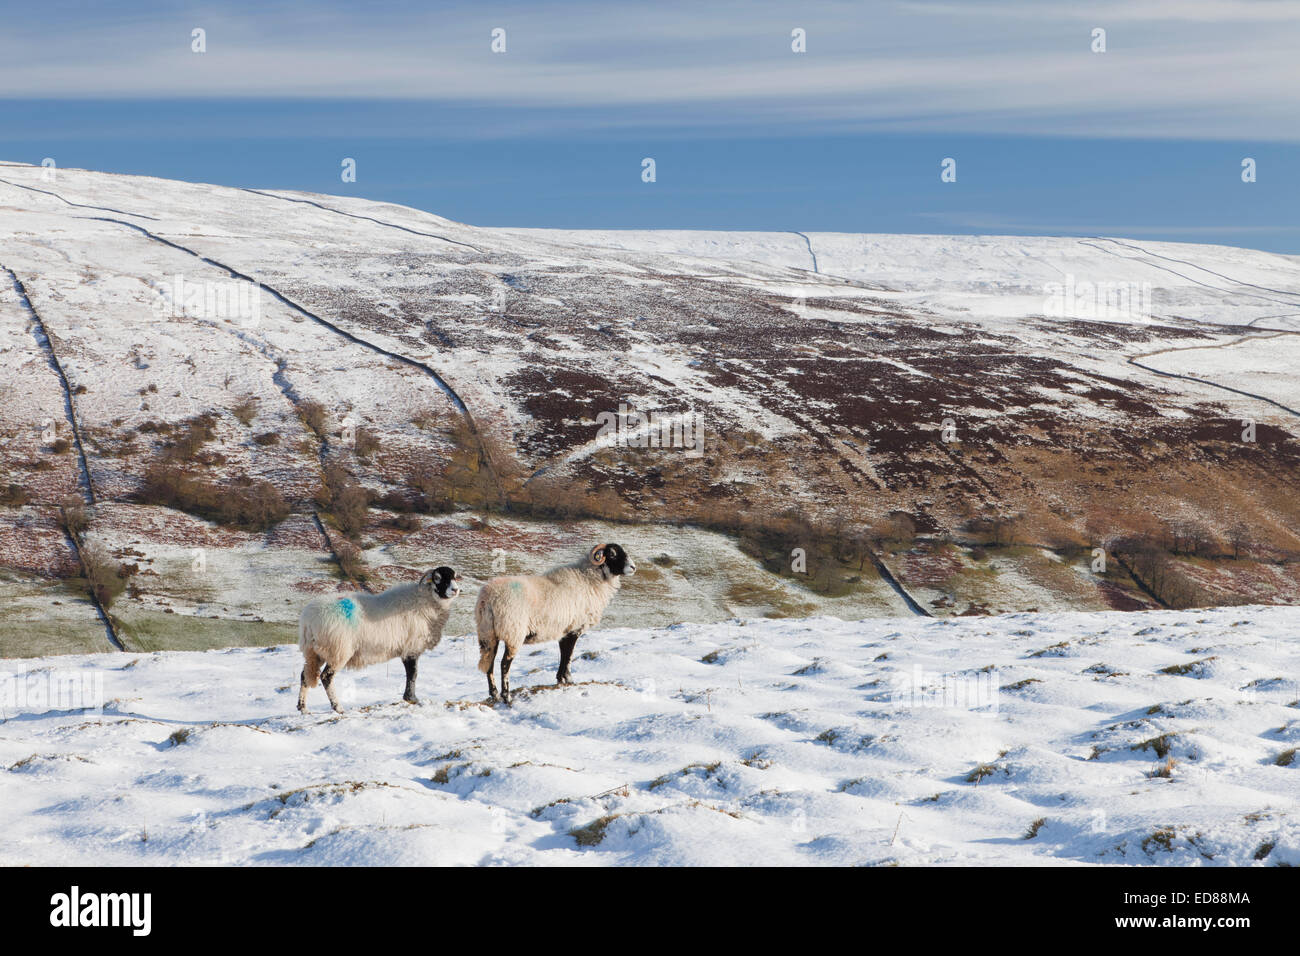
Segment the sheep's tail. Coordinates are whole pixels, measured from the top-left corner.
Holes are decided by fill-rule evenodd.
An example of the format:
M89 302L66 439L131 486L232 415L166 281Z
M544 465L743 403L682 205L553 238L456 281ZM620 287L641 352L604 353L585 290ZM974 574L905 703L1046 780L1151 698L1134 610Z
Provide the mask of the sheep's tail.
M495 626L495 622L490 602L481 600L476 609L476 620L478 639L480 650L480 657L478 668L482 673L491 673L496 655L498 642Z
M317 685L323 662L313 649L307 649L304 653L304 671L303 669L304 680L307 687L314 687Z
M300 619L298 645L304 657L303 679L307 687L313 687L317 685L323 662L309 638L307 625L304 614L304 619Z

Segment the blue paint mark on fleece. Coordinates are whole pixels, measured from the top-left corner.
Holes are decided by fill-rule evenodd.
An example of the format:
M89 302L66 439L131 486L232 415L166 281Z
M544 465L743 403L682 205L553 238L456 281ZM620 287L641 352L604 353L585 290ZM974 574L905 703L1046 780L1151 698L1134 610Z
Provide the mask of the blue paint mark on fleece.
M353 623L356 610L356 604L351 598L343 598L338 603L339 608L346 620Z
M510 588L512 592L518 592L522 591L522 583L517 580L511 582Z

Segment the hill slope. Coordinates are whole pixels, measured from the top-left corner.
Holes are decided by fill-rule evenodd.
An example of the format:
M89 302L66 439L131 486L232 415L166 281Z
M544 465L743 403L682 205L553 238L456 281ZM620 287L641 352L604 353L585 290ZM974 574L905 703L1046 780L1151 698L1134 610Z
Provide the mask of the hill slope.
M663 591L618 624L660 623L686 600L696 620L761 613L893 614L907 609L911 587L930 613L1300 600L1300 443L1296 439L1300 280L1295 258L1235 249L1113 240L699 233L593 233L474 228L411 209L357 199L226 188L145 178L0 165L0 401L0 590L8 596L2 654L102 648L109 641L139 649L285 641L301 597L367 573L376 588L453 557L475 576L540 567L606 533L665 554ZM599 426L623 407L700 425L702 445L659 448L612 440ZM95 606L70 576L97 575L86 556L130 577L109 608ZM1125 562L1093 575L1090 550L1128 541ZM61 504L82 496L86 527L71 538L59 527ZM462 509L509 514L494 532ZM687 540L669 532L683 521L709 530ZM1020 547L984 564L979 548ZM794 548L809 556L808 574L792 571ZM1139 563L1156 546L1164 564Z

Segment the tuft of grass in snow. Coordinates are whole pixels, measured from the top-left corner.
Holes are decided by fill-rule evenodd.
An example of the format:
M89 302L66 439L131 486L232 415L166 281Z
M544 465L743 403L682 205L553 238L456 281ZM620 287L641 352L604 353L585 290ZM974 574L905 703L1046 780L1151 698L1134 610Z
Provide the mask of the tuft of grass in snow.
M986 777L991 776L998 772L1000 768L991 763L982 763L972 770L965 778L966 782L977 784Z
M1175 676L1182 676L1190 674L1198 674L1204 667L1207 664L1218 659L1216 655L1183 664L1171 665L1160 669L1158 673Z
M1037 837L1040 830L1046 823L1046 818L1040 817L1033 821L1030 825L1024 836L1024 840L1031 840Z
M1154 751L1157 758L1163 759L1169 756L1174 742L1178 739L1179 735L1175 733L1166 733L1132 745L1129 749L1135 751L1144 751L1150 749Z
M595 846L601 843L605 837L608 826L621 815L616 814L603 816L584 826L569 830L569 835L574 838L578 846L583 847Z
M1290 767L1295 760L1299 748L1291 748L1284 751L1278 755L1274 762L1278 767Z
M1040 658L1046 656L1063 656L1065 652L1070 646L1068 641L1062 641L1031 653L1027 656L1034 658Z
M1173 852L1173 843L1177 836L1176 830L1171 827L1160 827L1144 838L1141 844L1143 851L1150 855L1154 848L1166 852Z
M1177 759L1170 757L1147 775L1151 778L1171 779L1173 775L1173 771L1177 765Z
M1003 686L999 690L1006 692L1021 690L1028 686L1044 682L1038 678L1027 678L1017 682Z
M706 777L714 774L721 768L721 760L710 764L698 763L690 764L676 772L660 776L647 785L648 790L653 791L669 783L675 779L689 775L692 770L702 769Z

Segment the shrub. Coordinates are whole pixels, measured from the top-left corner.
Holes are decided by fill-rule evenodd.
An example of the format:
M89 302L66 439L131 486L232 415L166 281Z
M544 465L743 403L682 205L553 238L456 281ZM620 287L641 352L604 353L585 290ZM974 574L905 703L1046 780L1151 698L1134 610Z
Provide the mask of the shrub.
M364 529L369 506L369 493L357 483L349 481L335 491L332 498L331 511L341 531L350 537L356 536Z
M367 459L380 448L380 441L372 430L365 428L357 428L355 435L354 451L358 458Z
M338 563L345 576L359 583L365 583L369 578L369 572L365 565L359 548L350 542L344 541L337 546L336 553Z
M160 464L152 466L146 473L144 485L136 497L142 503L175 508L221 524L248 530L266 530L288 517L289 507L281 493L269 482L242 478L228 484L220 484Z
M442 472L432 461L426 459L415 462L406 473L405 484L417 494L416 505L418 509L427 513L445 513L454 510L455 505L450 495L448 485Z
M215 437L216 415L208 412L186 421L182 426L179 434L165 446L165 458L176 461L190 461L197 455L203 445Z
M84 531L88 523L85 506L81 499L76 497L68 497L61 503L59 515L59 523L70 536L76 538Z
M267 446L278 444L280 440L280 435L276 432L272 431L262 433L255 436L254 440L258 445Z
M251 395L244 395L231 409L232 414L245 426L250 425L256 414L259 399Z
M331 465L326 468L324 485L317 494L317 503L332 515L339 529L347 536L354 537L364 529L370 503L370 493L356 482L348 472L338 465Z
M305 425L320 438L324 438L324 429L326 418L326 408L318 402L312 401L305 401L298 404L297 409L299 415Z
M92 542L81 547L81 558L87 582L94 595L103 607L108 608L126 590L128 578L138 571L137 565L123 565L117 562L100 542Z
M19 507L27 503L30 499L27 490L19 485L11 483L6 486L0 486L0 506Z
M72 442L66 438L57 438L50 446L51 450L58 454L63 454L68 452L72 446Z
M392 522L393 527L399 530L407 532L413 532L421 529L422 524L419 518L411 514L402 514L394 518Z

